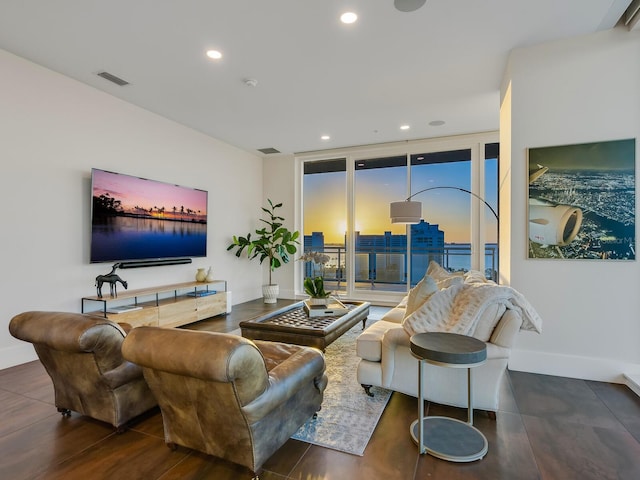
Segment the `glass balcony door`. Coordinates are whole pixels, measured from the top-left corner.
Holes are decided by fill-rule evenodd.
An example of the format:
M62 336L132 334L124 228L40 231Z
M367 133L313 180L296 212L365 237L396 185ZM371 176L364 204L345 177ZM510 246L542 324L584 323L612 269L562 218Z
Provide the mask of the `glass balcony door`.
M304 238L303 253L312 254L320 261L310 260L303 262L303 278L320 276L324 277L325 289L339 295L345 295L347 286L347 252L346 248L347 228L347 169L345 157L304 163L304 170L302 190L303 206L303 234Z
M354 289L359 291L394 292L406 291L407 273L407 243L405 225L392 225L389 215L389 203L405 196L407 173L407 155L398 155L354 160L354 247L355 258L354 271Z
M434 260L450 271L468 271L472 267L471 244L471 209L473 197L457 188L471 191L471 149L462 149L437 152L420 153L411 155L411 194L418 194L411 199L423 203L422 213L423 219L420 224L410 226L411 232L411 285L415 285L424 275L430 260Z
M323 157L318 154L302 159L302 219L305 253L324 253L323 264L307 260L301 270L300 293L304 277L322 275L326 288L344 298L363 300L393 300L404 294L423 277L430 261L434 260L451 271L483 270L488 278L498 279L498 222L492 212L476 195L485 199L498 212L498 143L489 143L498 136L482 134L463 139L415 142L406 146L372 147L365 150L351 149L342 156ZM392 224L389 215L389 204L426 189L411 199L423 203L422 221L414 225Z

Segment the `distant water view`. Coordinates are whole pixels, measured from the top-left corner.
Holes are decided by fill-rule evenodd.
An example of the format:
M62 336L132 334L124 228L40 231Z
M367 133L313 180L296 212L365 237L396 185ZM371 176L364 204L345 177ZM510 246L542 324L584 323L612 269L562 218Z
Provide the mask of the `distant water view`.
M467 243L468 244L445 244L445 246L450 253L445 257L443 266L452 271L458 271L460 270L467 271L471 269L471 244ZM485 250L490 253L485 254L485 269L493 268L497 269L497 256L498 250L497 244L493 243L489 244L485 244Z

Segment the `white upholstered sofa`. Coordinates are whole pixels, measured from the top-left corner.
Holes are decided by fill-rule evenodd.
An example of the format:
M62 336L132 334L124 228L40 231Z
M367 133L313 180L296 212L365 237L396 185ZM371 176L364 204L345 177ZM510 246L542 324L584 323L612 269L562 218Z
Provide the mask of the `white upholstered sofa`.
M411 292L396 307L391 310L380 320L370 325L357 339L357 355L361 358L357 370L358 381L369 395L371 386L376 386L418 397L418 360L410 353L410 334L403 325L408 302L411 302ZM473 381L474 408L494 412L498 410L501 381L506 371L511 350L519 329L535 330L540 331L539 318L534 318L535 326L529 321L538 314L530 307L523 309L508 303L506 308L503 303L483 309L483 315L496 317L489 323L491 330L480 334L487 345L487 362L473 369L472 375ZM449 368L425 364L424 398L437 403L467 408L467 370L463 368ZM436 265L429 268L436 277L450 275ZM523 316L526 320L523 326ZM441 289L443 294L446 287Z

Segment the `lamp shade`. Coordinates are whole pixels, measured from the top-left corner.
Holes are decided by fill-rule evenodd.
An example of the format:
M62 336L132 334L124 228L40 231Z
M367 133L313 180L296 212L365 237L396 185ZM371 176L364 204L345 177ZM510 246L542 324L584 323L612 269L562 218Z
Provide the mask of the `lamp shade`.
M391 222L394 224L414 224L420 222L422 215L422 203L408 200L404 201L394 202L390 203L390 212Z

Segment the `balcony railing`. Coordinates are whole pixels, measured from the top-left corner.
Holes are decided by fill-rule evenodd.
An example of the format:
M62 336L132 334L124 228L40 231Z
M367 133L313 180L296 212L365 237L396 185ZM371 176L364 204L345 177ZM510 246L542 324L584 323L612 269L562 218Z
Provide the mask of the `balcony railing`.
M434 260L451 272L460 271L468 271L471 267L471 248L468 244L458 245L453 244L438 248L414 248L411 252L411 271L409 271L408 255L406 249L397 249L389 248L381 249L371 248L356 250L355 255L355 276L356 288L369 289L376 288L393 291L404 291L410 274L412 287L423 277L430 261ZM344 247L328 246L320 251L330 257L329 261L323 266L310 262L305 263L305 276L322 276L327 286L334 291L344 289L347 274L346 267L346 251ZM498 261L498 247L494 244L486 244L485 249L485 277L497 281Z

